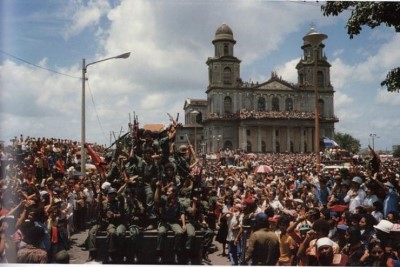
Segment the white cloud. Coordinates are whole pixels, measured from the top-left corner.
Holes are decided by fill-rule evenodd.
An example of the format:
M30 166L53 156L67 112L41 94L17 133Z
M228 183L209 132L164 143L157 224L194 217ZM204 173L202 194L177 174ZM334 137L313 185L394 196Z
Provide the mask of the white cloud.
M338 108L349 106L349 104L352 104L354 100L349 96L339 91L336 91L335 94L334 101L336 110Z
M251 78L262 82L269 78L271 71L276 70L282 78L291 82L297 82L297 63L303 36L309 28L308 24L313 21L321 28L335 25L342 30L342 18L327 18L322 16L319 7L291 2L270 1L162 1L122 0L112 7L107 1L77 0L64 3L64 20L57 22L64 24L55 29L63 29L65 53L58 63L54 63L55 56L48 55L42 51L31 51L37 55L40 66L51 67L58 64L66 67L54 69L79 78L81 71L79 65L66 66L62 61L68 57L78 57L84 43L81 38L91 35L93 61L131 51L131 57L127 59L117 59L90 66L87 72L88 81L86 94L87 122L87 140L108 141L98 124L99 119L103 129L119 130L122 124L126 130L129 113L135 111L142 123L168 123L167 111L172 114L181 113L185 98L205 98L208 81L207 58L214 55L213 39L216 29L225 21L232 29L236 40L235 55L242 60L241 71L251 72ZM1 84L1 123L7 126L1 136L23 133L43 134L80 140L81 81L4 60L0 66ZM387 70L400 62L397 37L387 38L388 42L385 46L375 31L376 44L369 57L361 56L355 52L349 54L348 48L329 38L325 43L327 52L332 51L331 81L335 89L335 112L341 121L336 127L359 137L369 131L365 123L372 112L368 108L376 95L376 104L386 106L385 113L377 115L377 120L395 112L388 109L400 102L397 97L390 97L382 92L376 93L375 89ZM22 51L29 51L30 45L18 43ZM57 46L60 40L45 39ZM41 22L49 22L54 20L41 17ZM34 29L35 16L29 21ZM46 38L38 32L35 38ZM277 68L275 62L282 62ZM95 110L92 101L92 96L96 106Z
M160 107L160 103L163 103L165 100L164 96L160 94L149 94L151 95L147 95L141 100L140 104L142 109L151 110L155 109Z
M344 53L344 49L339 49L337 50L332 53L334 57L337 57L343 54Z
M400 94L398 93L389 92L385 89L380 89L382 90L378 90L377 95L375 102L378 104L385 106L385 105L394 106L400 106Z
M387 71L391 68L397 66L400 61L400 52L398 48L398 44L400 43L400 35L394 35L392 39L385 43L380 47L376 53L369 57L363 62L359 62L355 69L355 78L360 81L365 82L372 81L377 78L381 79L385 76Z
M94 26L98 24L102 16L106 14L110 8L108 1L99 0L101 1L93 0L85 1L77 0L65 10L65 17L69 20L69 24L67 24L63 33L64 38L68 40L70 38L77 35L87 28L87 27ZM88 3L85 5L86 1Z
M349 80L353 79L354 66L347 65L339 58L335 58L331 63L332 67L331 68L331 82L335 89L343 89L343 87L347 84L348 84Z
M278 66L277 68L277 72L280 77L281 75L283 79L290 82L297 83L297 79L298 75L297 73L296 66L299 62L301 58L297 58L287 62L282 66Z

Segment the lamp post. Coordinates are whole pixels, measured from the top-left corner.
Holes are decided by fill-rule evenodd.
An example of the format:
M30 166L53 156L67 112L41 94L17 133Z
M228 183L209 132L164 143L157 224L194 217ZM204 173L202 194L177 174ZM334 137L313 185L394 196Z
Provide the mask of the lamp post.
M318 52L321 42L327 38L327 35L316 32L314 28L311 28L307 35L303 37L303 40L311 45L313 49L313 58L314 62L313 71L313 80L315 100L314 106L315 112L314 110L315 116L315 135L314 139L315 147L315 151L317 159L316 160L316 169L318 173L320 170L320 158L319 129L319 121L318 98L319 100L318 93L318 87L317 72Z
M91 65L99 63L107 60L114 59L125 59L129 57L130 56L130 52L104 59L86 64L86 62L84 58L82 61L82 94L81 115L81 172L83 177L85 178L86 176L85 165L86 167L86 151L84 147L86 141L85 140L85 134L86 136L85 129L85 83L87 78L85 76L87 71L87 67Z
M219 150L219 142L222 137L222 135L218 135L216 136L212 136L214 137L212 138L217 140L217 153Z
M368 136L370 136L372 140L372 148L374 151L374 139L376 138L380 138L376 135L378 134L372 133Z
M197 116L200 112L196 110L194 110L190 112L195 117L194 124L194 149L197 154Z

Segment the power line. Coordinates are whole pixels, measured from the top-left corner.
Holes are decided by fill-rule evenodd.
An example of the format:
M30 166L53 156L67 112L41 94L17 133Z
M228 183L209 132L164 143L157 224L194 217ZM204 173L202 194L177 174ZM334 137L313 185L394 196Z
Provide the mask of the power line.
M106 140L107 138L101 123L97 110L94 100L94 99L90 85L88 80L86 80L89 90L91 96L92 104L93 104L97 119L102 132L104 137L105 137Z
M55 73L60 75L67 76L67 77L81 80L83 78L81 77L77 77L73 76L63 73L50 69L43 67L33 63L6 52L0 49L0 52L10 57L23 62L25 63L44 70ZM88 80L85 82L87 82L92 101L96 115L99 125L103 134L104 137L105 135L105 139L107 139L99 117L93 95Z
M324 5L327 1L305 1L307 0L299 1L294 1L292 0L287 2L291 3L300 4L312 6L318 6L320 7ZM356 9L352 7L348 7L344 10L352 11Z
M319 1L312 2L308 1L289 1L290 3L294 3L307 5L316 6L322 6L321 2L320 4Z
M13 58L23 62L25 63L41 69L61 75L76 79L82 79L81 77L77 77L73 76L63 73L50 69L40 66L23 59L8 53L0 49L0 52Z

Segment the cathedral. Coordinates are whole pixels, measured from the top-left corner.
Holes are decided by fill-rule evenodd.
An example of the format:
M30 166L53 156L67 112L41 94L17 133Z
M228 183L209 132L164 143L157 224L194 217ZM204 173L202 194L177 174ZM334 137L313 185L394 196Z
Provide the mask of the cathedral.
M327 60L323 50L325 46L322 42L314 48L309 42L303 40L302 51L302 56L296 67L298 75L297 83L290 83L281 78L277 73L273 72L268 80L263 82L245 82L241 79L240 72L241 60L235 56L234 47L236 43L231 29L228 25L224 24L218 28L212 41L214 48L214 56L208 58L206 62L208 69L208 85L206 91L207 99L186 99L184 104L185 122L184 126L177 134L177 143L191 142L199 153L212 153L224 148L241 149L248 152L315 152L315 134L319 135L320 141L324 137L333 138L334 132L334 125L338 120L334 113L334 90L330 80L330 64ZM313 27L306 35L316 33ZM317 80L312 79L315 73Z

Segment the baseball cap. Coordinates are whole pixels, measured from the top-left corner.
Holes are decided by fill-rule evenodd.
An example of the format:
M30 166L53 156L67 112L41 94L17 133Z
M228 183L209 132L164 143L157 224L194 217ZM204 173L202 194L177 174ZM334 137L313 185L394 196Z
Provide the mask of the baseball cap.
M256 221L259 222L266 222L267 220L267 215L263 212L261 212L257 214L255 218Z

